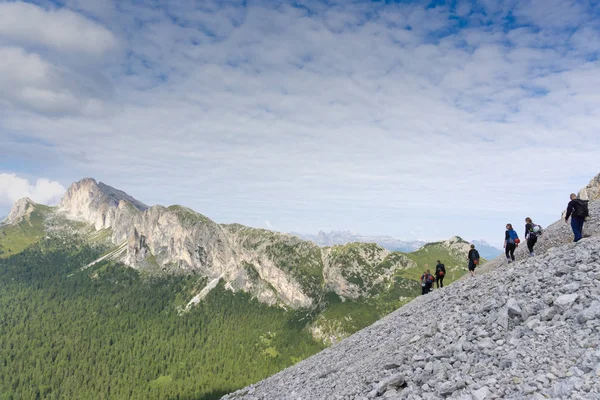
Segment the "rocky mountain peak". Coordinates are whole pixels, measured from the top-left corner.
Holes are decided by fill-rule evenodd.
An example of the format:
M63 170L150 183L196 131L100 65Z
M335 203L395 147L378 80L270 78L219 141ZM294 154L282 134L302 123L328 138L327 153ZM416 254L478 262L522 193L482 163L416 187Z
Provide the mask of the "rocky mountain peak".
M14 224L18 223L25 217L29 215L34 211L36 203L29 198L25 197L20 199L15 202L10 211L8 215L2 222L2 224Z
M117 209L129 206L138 211L148 210L148 206L132 197L126 193L101 182L99 184L94 178L85 178L72 184L63 197L59 205L59 209L67 214L71 218L83 220L92 224L98 229L108 228L112 227L115 219L115 213Z
M468 243L460 237L458 236L452 236L445 242L448 244L466 243Z
M98 183L94 178L85 178L72 184L59 204L62 209L69 209L73 210L73 208L87 203L98 206L103 203L116 208L120 201L126 201L130 203L136 208L141 211L147 210L148 206L124 192L101 182Z
M592 179L588 185L579 192L579 198L586 200L600 200L600 173Z

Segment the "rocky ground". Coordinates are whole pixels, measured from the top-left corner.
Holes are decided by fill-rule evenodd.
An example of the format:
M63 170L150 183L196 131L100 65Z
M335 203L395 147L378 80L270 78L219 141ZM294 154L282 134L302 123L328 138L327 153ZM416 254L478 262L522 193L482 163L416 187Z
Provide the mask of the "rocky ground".
M517 263L508 265L502 256L486 265L475 278L468 278L419 298L338 344L263 381L224 397L224 399L430 399L600 399L600 235L600 202L590 203L590 210L594 217L586 224L585 233L591 236L574 245L570 228L562 220L549 227L536 247L538 256L529 258L524 245L519 248Z

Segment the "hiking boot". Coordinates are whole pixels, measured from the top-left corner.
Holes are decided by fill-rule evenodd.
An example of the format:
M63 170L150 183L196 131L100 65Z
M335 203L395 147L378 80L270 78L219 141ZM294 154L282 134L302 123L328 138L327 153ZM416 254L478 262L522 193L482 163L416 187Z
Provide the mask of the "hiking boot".
M512 259L508 258L510 259L507 259L508 264L512 263Z
M532 251L531 253L530 251L530 257L534 257L535 255L536 254Z

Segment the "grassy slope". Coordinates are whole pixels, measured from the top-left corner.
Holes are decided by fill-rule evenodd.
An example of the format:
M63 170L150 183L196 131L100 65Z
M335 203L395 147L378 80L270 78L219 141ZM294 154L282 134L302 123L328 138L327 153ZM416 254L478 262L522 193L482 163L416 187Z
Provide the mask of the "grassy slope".
M31 245L37 242L45 236L45 231L44 222L46 215L52 211L52 208L44 205L36 205L34 211L28 216L24 218L19 224L0 227L0 258L6 258L10 256L21 252Z
M439 243L431 243L424 246L420 249L414 252L405 255L416 263L417 267L407 269L402 272L402 276L408 279L420 280L420 277L426 269L430 269L434 274L438 258L446 267L447 273L443 283L448 284L458 279L467 272L467 263L466 254L464 257L458 256L449 251L449 249L444 247Z

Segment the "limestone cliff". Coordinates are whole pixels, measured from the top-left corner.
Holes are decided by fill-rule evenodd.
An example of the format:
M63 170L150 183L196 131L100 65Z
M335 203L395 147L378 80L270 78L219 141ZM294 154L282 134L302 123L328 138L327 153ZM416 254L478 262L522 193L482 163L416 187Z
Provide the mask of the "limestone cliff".
M332 292L342 299L356 300L375 296L397 285L400 272L416 268L418 263L401 253L391 252L374 243L352 243L323 248L295 236L246 227L238 224L221 225L187 207L177 205L166 207L158 205L149 207L124 192L89 177L71 185L57 208L47 212L59 218L49 218L54 225L70 220L81 223L112 243L113 248L101 258L120 261L131 267L151 273L187 274L193 273L207 278L209 282L223 280L227 290L248 292L264 303L294 308L314 308ZM10 224L17 222L33 210L35 204L26 198L16 203L6 221ZM445 247L455 252L458 240L450 239ZM190 305L197 303L202 296L197 293Z
M242 290L253 294L261 301L268 304L279 304L295 308L311 308L326 291L332 291L341 296L354 299L368 295L373 288L391 278L396 270L410 266L412 262L402 255L392 253L374 244L353 244L322 249L312 243L293 236L236 225L220 225L191 209L181 206L148 206L121 191L89 178L73 183L59 205L59 213L68 218L91 224L96 230L110 229L112 244L125 248L121 261L132 267L153 272L180 273L198 273L210 279L223 279L230 290Z
M33 212L35 207L35 203L31 199L27 198L23 198L16 201L12 207L7 217L3 221L2 219L2 224L15 224L19 223L22 219L27 217Z

